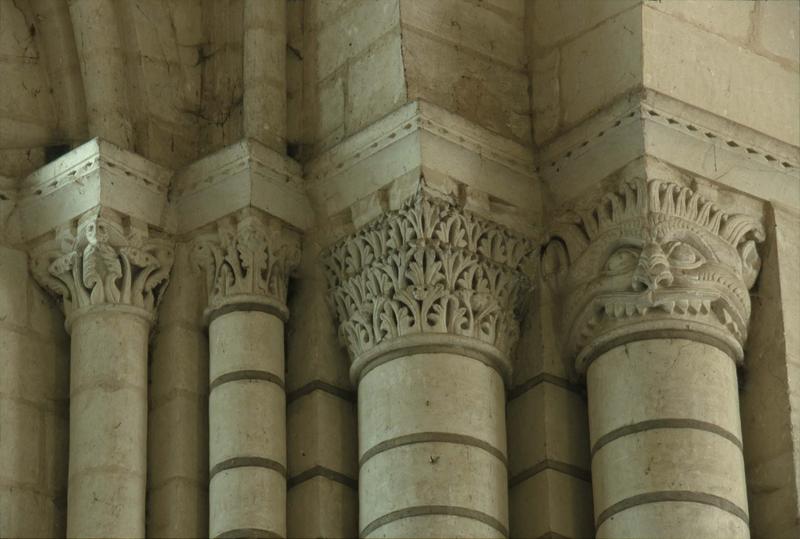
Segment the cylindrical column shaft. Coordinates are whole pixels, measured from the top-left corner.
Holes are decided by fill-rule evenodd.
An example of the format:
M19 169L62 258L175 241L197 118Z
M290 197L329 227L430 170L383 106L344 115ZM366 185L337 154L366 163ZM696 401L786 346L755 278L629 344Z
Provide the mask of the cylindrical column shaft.
M274 315L258 311L235 311L217 316L209 326L210 379L209 416L210 503L209 530L211 537L284 537L286 532L286 458L283 321Z
M70 430L67 537L145 537L145 513L147 414L147 362L149 319L137 313L112 306L99 306L76 317L71 324Z
M507 537L507 479L504 384L498 372L480 361L454 353L421 353L398 358L376 366L364 375L359 384L359 459L360 530L363 537Z
M592 362L587 373L595 514L598 537L713 537L740 538L749 537L746 488L742 449L736 368L730 356L711 345L683 339L653 339L634 342L611 349Z

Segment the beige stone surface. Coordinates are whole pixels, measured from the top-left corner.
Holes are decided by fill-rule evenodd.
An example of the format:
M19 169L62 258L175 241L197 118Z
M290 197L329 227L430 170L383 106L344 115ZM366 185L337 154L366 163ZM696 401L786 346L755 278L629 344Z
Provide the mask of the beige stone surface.
M433 354L427 353L398 358L370 371L359 384L359 413L359 452L361 456L380 444L400 437L426 432L449 433L478 439L505 455L506 451L505 415L503 397L503 381L495 370L476 360L450 353Z
M616 538L634 539L645 534L649 537L664 538L677 537L706 537L710 539L717 538L750 537L748 525L738 518L713 506L678 502L645 504L630 509L609 519L598 528L596 537L605 539ZM664 530L661 532L654 532L654 530Z
M681 340L651 339L617 347L603 354L590 365L587 377L591 437L595 442L592 460L592 481L596 522L599 526L598 533L615 535L614 526L609 524L610 530L602 531L612 516L634 511L644 500L626 506L623 502L643 496L653 496L652 502L664 501L662 496L688 496L690 500L707 499L725 500L731 511L747 515L747 498L743 454L736 435L740 432L736 378L728 375L728 384L711 375L721 360L732 366L731 358L709 345ZM607 403L613 411L621 386L643 390L636 404L638 424L631 432L612 429L614 424L602 419ZM699 407L704 419L686 423L686 411L691 409L697 392L712 394L708 385L721 382L721 395ZM644 529L659 535L669 534L680 513L670 514L664 510L636 533L642 534ZM692 534L704 534L718 525L719 517L714 513L706 513L691 524ZM720 410L722 418L733 422L733 433L713 422L712 410ZM710 374L702 386L693 390L688 381L702 378L705 371ZM631 374L625 385L608 384L605 380L618 379L622 373ZM692 369L682 373L680 362L698 358ZM664 356L652 363L648 360L671 352L674 358L671 362ZM630 410L634 406L621 404L617 410ZM710 364L702 369L704 359L711 359ZM659 370L674 364L674 369ZM746 529L741 536L750 536Z
M799 315L800 143L800 12L796 1L636 0L238 0L189 2L180 0L0 0L0 476L0 537L114 536L198 537L263 528L278 535L318 537L451 536L593 536L592 487L597 508L624 500L598 528L598 536L798 536L800 465ZM415 195L448 199L431 228L421 209L407 206ZM692 489L700 502L659 501L660 491ZM597 240L622 208L641 217ZM642 181L658 186L646 194L618 189ZM334 280L325 249L341 249ZM572 236L561 235L560 218L571 209ZM523 272L533 286L503 287ZM593 245L587 257L576 256L582 241ZM592 442L595 446L592 482L587 479ZM579 310L586 327L569 331ZM710 205L694 214L695 195ZM626 342L632 358L614 352ZM398 211L413 216L399 227ZM749 509L750 531L740 517Z
M65 530L63 514L63 510L48 497L41 494L16 487L1 486L0 491L0 503L4 509L0 514L0 527L3 531L4 535L20 537L32 537L47 538L57 536L64 536Z
M506 536L494 528L478 520L464 517L444 515L428 515L404 518L389 523L364 536L370 538L421 537L440 538L501 538Z
M562 2L558 0L534 0L526 4L529 25L528 36L536 46L544 48L552 46L570 39L589 30L610 18L641 2L637 0L623 0L588 2Z
M643 36L644 84L648 87L756 129L795 146L800 145L800 128L795 120L800 114L799 101L788 97L800 95L800 77L797 70L788 68L773 60L746 49L740 45L703 32L697 32L695 27L645 5L643 13ZM662 54L669 49L670 55Z
M565 463L588 472L589 468L589 450L587 408L585 399L573 391L544 381L520 396L510 401L507 406L508 451L509 455L509 473L511 478L535 466L545 460L550 459Z
M623 94L639 87L643 81L642 63L644 53L639 45L643 38L640 7L634 7L616 16L561 47L559 62L559 84L561 116L564 125L574 125Z
M209 432L209 468L212 474L209 485L209 532L212 537L239 529L261 529L284 536L286 527L286 395L282 384L283 366L283 324L275 315L257 311L233 311L214 318L209 327L209 378L211 386L208 404ZM260 459L271 463L270 467L260 464L247 465L248 459ZM245 461L239 464L230 464L241 459ZM233 376L233 380L226 380L225 375Z
M592 458L595 512L597 516L616 503L641 494L664 491L681 491L708 494L729 500L745 511L747 506L742 455L740 448L716 434L693 429L655 429L625 436L606 444L596 452Z
M754 41L763 48L763 52L775 55L790 62L796 72L800 58L800 6L795 2L758 2L753 16L754 24Z
M741 441L736 367L729 356L715 347L685 339L659 340L656 347L649 341L633 342L609 351L592 363L587 374L588 397L590 402L603 402L602 406L591 407L589 414L592 446L603 436L619 428L654 419L690 419L706 422L720 427Z
M189 536L208 536L208 505L207 482L201 484L181 478L176 478L148 491L148 511L147 536L152 536L168 538L179 538Z
M209 365L209 381L212 383L223 375L239 371L256 370L270 372L282 380L284 355L283 338L283 324L276 316L256 311L235 311L213 319L209 328L209 346L212 359Z
M64 536L66 527L67 454L68 432L66 407L69 389L69 367L62 316L44 296L26 270L27 258L24 252L2 246L0 250L0 371L0 485L0 535L11 537L45 537Z
M447 42L442 42L427 32L419 31L410 26L403 29L403 53L409 99L423 99L468 119L507 138L524 143L529 139L530 129L527 118L527 74L520 69L513 68Z
M354 479L358 477L357 454L358 441L355 408L354 403L320 389L311 392L291 402L287 408L287 424L288 474L290 478L318 466L333 470Z
M730 2L723 0L683 0L685 1L645 2L647 7L670 15L676 19L683 21L698 27L703 30L713 33L742 44L746 44L752 30L753 20L756 11L768 6L770 2L756 2L745 0Z
M26 287L19 285L27 280L27 271L28 259L24 252L0 246L0 320L20 326L26 325L28 311Z
M228 459L239 457L264 457L276 460L285 466L285 397L282 390L273 383L257 380L243 380L223 384L213 389L209 398L209 457L211 467ZM241 417L245 409L249 417Z
M286 533L285 491L285 477L276 471L258 467L241 467L223 471L212 477L209 487L209 533L211 537L216 537L225 532L246 529L266 530L284 537ZM269 499L265 499L265 493L273 494ZM254 503L257 499L265 503ZM248 501L252 503L242 503Z
M496 534L498 525L507 528L507 472L505 460L505 416L503 402L503 381L495 370L474 359L443 353L438 354L424 353L392 360L370 371L359 383L359 451L362 460L359 477L359 520L362 533L379 518L395 520L391 513L426 506L451 506L476 511L493 519ZM395 533L422 533L418 523L392 527ZM463 527L455 521L451 534L485 533L474 530L474 524ZM447 514L448 510L431 508L429 514ZM447 533L445 528L432 528L433 535Z
M396 30L386 36L365 55L352 60L347 72L347 78L342 82L347 90L344 122L346 134L356 133L406 102L406 95L400 32ZM384 5L388 2L378 2Z
M190 269L185 244L179 244L176 249L176 263L172 273L171 283L159 308L159 318L151 339L149 374L150 378L148 424L148 504L147 535L165 537L203 536L208 534L208 337L202 325L202 303L195 288L202 283Z
M313 537L350 538L358 535L358 490L318 475L289 489L287 504L287 537Z
M423 506L445 506L465 508L488 516L506 528L508 520L506 476L506 466L495 456L480 448L454 443L429 442L400 446L375 455L362 465L359 480L359 522L362 531L377 519L396 511ZM457 526L450 533L459 533ZM446 514L446 509L434 512Z
M751 509L751 528L754 536L792 537L799 530L796 516L800 513L798 498L798 465L800 454L798 440L798 368L796 333L792 328L796 323L800 301L797 281L793 276L797 274L798 218L796 211L774 203L768 228L775 231L768 238L769 245L754 301L752 331L747 355L750 364L741 393L742 419L749 501Z
M566 537L594 537L592 506L592 484L588 481L576 478L553 469L545 469L510 488L509 501L510 537L517 538L539 537L548 533L557 533Z
M71 332L70 421L70 446L67 535L71 537L130 537L143 536L145 532L145 502L147 441L147 348L149 325L145 319L137 315L116 311L112 307L80 316L74 321Z

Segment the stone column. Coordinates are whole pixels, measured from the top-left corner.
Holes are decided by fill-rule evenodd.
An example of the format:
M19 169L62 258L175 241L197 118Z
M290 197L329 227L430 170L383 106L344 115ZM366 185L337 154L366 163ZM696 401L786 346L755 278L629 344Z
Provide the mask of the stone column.
M147 444L147 362L148 336L158 300L165 287L173 257L172 247L165 242L147 238L145 227L123 226L121 217L109 211L94 211L80 218L76 232L66 229L59 232L56 249L47 248L37 253L33 263L34 274L42 285L61 296L66 316L66 327L71 336L70 421L67 537L144 537Z
M580 214L561 234L571 266L563 283L567 292L564 308L567 342L579 373L587 377L595 516L598 537L749 537L748 514L738 401L736 366L741 364L750 312L749 290L760 268L755 243L763 239L763 228L754 218L727 213L689 188L671 182L642 180L625 183L617 192L606 195L598 205Z
M519 333L516 309L528 282L521 270L533 248L531 242L459 208L454 202L423 190L397 210L385 214L330 249L325 257L340 334L352 357L351 379L358 386L360 535L366 537L502 537L508 535L507 479L504 385L510 380L512 351Z
M197 263L206 270L209 301L206 316L209 326L209 506L209 532L212 537L283 537L286 533L286 411L284 383L284 323L288 317L286 299L289 273L299 261L299 242L287 231L281 231L279 222L270 222L263 216L249 210L217 224L217 234L203 236L196 241L193 255Z

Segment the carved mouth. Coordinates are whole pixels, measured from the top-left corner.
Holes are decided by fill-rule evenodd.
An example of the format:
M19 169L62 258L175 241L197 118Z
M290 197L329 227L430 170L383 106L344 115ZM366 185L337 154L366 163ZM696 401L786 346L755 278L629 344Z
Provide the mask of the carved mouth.
M643 293L620 293L600 295L593 300L590 306L579 319L575 328L581 328L579 341L584 342L610 325L614 326L645 317L664 320L674 316L679 324L680 319L692 318L722 325L738 339L743 339L742 324L737 310L723 297L711 290L705 291L695 290L669 289L661 291L650 291Z
M650 292L643 294L602 296L595 299L594 305L597 312L611 319L621 319L644 315L650 312L660 311L669 314L689 314L694 315L707 314L711 312L713 303L719 300L719 296L695 297L687 299L684 294L677 292L671 292L660 294Z

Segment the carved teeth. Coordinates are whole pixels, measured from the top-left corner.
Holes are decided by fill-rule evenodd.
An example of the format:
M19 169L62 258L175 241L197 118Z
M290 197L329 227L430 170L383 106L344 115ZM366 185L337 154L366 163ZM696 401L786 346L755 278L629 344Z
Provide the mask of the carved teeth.
M661 304L662 309L669 313L673 313L675 306L675 302L673 301L666 301Z
M643 315L647 313L648 312L648 308L645 306L636 304L636 312L637 310L638 314Z
M706 300L702 301L702 308L701 312L708 314L711 310L711 303L709 300Z
M679 300L676 302L676 306L679 313L686 313L688 309L689 305L689 301L687 300Z
M696 314L700 312L702 303L700 300L692 300L689 302L690 312Z

